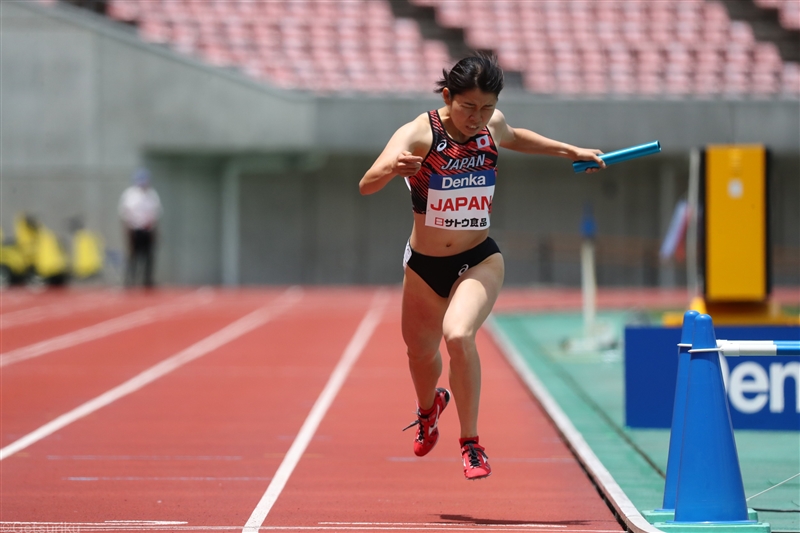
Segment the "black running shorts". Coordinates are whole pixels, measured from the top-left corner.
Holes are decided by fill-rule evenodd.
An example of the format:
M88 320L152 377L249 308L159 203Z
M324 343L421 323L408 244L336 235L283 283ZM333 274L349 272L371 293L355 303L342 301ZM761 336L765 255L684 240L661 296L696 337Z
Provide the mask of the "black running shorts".
M493 238L488 237L482 243L471 249L455 255L439 257L424 255L414 251L407 243L404 265L410 268L416 273L442 298L449 298L451 289L460 276L464 274L468 269L482 262L490 256L501 252Z

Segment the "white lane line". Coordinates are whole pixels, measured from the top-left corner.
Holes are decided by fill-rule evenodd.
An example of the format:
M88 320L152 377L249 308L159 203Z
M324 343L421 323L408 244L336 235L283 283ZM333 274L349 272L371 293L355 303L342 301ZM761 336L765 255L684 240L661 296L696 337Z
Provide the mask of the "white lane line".
M186 521L149 521L121 520L123 521L89 522L0 522L0 531L5 532L57 532L62 533L100 531L218 531L239 530L240 526L189 525ZM386 525L376 524L372 525L328 525L306 526L264 526L259 529L275 531L478 531L524 531L529 533L554 531L553 527L546 525L535 526L519 525L483 525L435 523L430 524ZM597 529L556 529L560 533L621 533L621 530Z
M85 460L96 461L172 461L180 460L189 461L212 461L219 460L223 461L242 460L243 456L147 456L133 456L127 455L123 456L83 455L62 456L58 455L49 455L45 458L49 460L74 460L81 461Z
M243 533L257 532L263 523L287 482L348 375L380 321L389 299L387 293L381 289L374 297L369 309L356 330L322 392L315 403L264 494L244 526Z
M176 302L171 302L146 308L43 341L19 348L0 355L0 368L14 363L44 355L51 352L68 348L153 322L175 314L194 309L199 305L207 304L214 298L209 290L200 290L186 297L182 297Z
M0 314L0 331L13 327L35 323L49 319L63 317L105 306L121 301L121 294L105 291L81 296L68 296L65 301L19 310L7 312Z
M336 525L359 526L375 525L380 526L430 526L441 527L445 526L464 527L464 526L475 527L467 522L371 522L319 522L318 525ZM528 522L524 523L520 523L504 524L500 523L494 524L482 524L486 526L507 528L508 527L521 527L530 528L532 527L562 529L569 527L565 525Z
M0 461L29 446L74 422L96 411L162 377L190 362L217 349L266 323L299 301L302 296L302 290L295 287L288 289L272 302L241 318L193 345L151 367L118 386L60 416L0 450Z
M245 476L231 477L191 476L72 476L70 477L62 477L62 480L81 482L110 481L216 481L268 481L272 479L271 477L249 477Z
M0 289L0 302L2 302L2 306L9 306L24 305L36 298L41 291L18 289L20 290L13 289L9 290L5 289Z
M574 457L563 458L503 458L491 459L495 463L505 462L510 463L577 463ZM390 456L385 459L391 462L455 462L462 463L461 459L454 457L447 458L445 457L395 457Z
M264 530L321 530L344 531L372 531L383 530L406 531L523 531L530 533L541 532L551 533L555 531L559 533L623 533L623 529L561 529L555 530L550 526L505 525L500 524L480 525L466 524L462 525L441 523L436 525L429 525L383 526L379 525L351 526L265 526L259 529Z

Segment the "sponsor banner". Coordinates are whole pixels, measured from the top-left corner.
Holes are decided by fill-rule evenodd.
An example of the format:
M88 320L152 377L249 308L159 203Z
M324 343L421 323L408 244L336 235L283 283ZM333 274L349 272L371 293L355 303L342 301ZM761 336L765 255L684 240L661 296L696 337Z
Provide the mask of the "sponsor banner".
M758 356L726 357L720 355L723 378L725 382L733 428L740 429L783 430L800 430L800 356ZM625 329L625 424L633 428L670 428L676 383L680 329L648 326L630 326ZM800 340L800 326L714 326L717 339L792 341Z
M454 175L445 176L434 174L430 175L426 221L426 225L430 226L456 230L482 229L490 227L490 217L496 177L496 172L493 168L488 170L475 171Z

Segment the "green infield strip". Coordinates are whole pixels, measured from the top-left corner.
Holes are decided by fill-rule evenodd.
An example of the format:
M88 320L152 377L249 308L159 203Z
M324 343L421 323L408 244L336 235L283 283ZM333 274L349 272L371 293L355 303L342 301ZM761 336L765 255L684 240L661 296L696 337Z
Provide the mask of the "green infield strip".
M578 313L519 314L494 315L494 323L511 342L625 493L640 512L660 508L662 504L670 430L631 429L624 426L624 350L622 346L624 327L628 320L642 320L642 315L623 312L599 313L597 323L601 332L598 343L583 340L582 316ZM775 485L800 472L800 436L799 432L736 430L735 435L746 496L750 497ZM773 533L800 532L800 476L749 500L747 505L758 512L758 521L770 523Z

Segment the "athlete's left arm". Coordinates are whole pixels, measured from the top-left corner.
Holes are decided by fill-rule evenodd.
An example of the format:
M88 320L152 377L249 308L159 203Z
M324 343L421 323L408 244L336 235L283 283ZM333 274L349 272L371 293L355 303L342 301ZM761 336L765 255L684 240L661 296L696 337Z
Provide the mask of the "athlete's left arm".
M522 128L513 128L507 123L503 114L497 109L488 124L496 143L505 148L523 153L555 156L567 158L573 161L596 161L602 169L606 167L605 163L598 156L604 152L597 149L590 149L582 148L548 138L530 130ZM598 169L589 169L593 171Z

